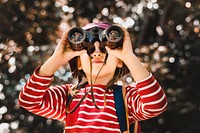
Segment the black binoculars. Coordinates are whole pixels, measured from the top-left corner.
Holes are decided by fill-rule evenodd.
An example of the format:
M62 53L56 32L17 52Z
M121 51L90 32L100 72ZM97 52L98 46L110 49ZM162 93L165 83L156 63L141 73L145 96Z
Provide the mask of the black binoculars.
M68 39L70 44L70 48L74 50L75 51L79 51L85 49L86 49L89 54L93 53L95 49L94 44L97 40L100 44L100 48L101 52L105 52L106 51L105 46L107 46L112 49L114 49L122 47L123 41L123 37L124 35L122 30L119 26L113 25L112 25L106 29L102 29L98 27L94 27L88 30L85 30L81 28L75 27L77 28L72 28L68 33Z

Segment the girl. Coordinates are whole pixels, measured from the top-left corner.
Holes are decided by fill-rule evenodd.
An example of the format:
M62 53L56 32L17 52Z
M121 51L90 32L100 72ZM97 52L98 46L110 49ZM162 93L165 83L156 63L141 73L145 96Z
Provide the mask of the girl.
M112 49L106 46L105 48L106 52L100 48L101 41L97 39L92 42L93 50L89 52L86 50L75 51L70 48L68 38L67 39L68 32L64 34L51 57L41 66L37 68L20 93L19 98L19 104L24 108L33 113L41 116L66 122L64 132L69 133L74 133L78 132L83 133L88 133L92 132L99 133L106 132L113 133L117 133L121 132L119 122L116 113L115 103L113 91L115 88L115 82L121 77L129 71L135 81L133 84L123 87L125 91L125 99L127 106L129 124L154 117L165 111L167 103L165 93L153 76L141 63L133 52L131 41L128 31L121 27L124 35L122 43L122 48ZM69 62L74 76L78 78L78 84L74 85L70 84L60 85L52 87L48 87L53 79L53 75L59 68L59 67ZM111 26L105 23L91 23L82 28L88 30L97 27L103 30Z

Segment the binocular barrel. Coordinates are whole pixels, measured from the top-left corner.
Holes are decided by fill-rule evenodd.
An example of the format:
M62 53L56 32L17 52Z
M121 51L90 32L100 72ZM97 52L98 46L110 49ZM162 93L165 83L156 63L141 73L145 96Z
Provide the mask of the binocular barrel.
M71 48L76 51L79 51L84 49L84 46L83 46L86 36L85 31L81 28L72 28L68 33L68 38L70 45Z
M97 27L92 27L96 30L86 31L81 28L76 27L71 29L68 34L68 38L70 45L71 49L73 49L75 51L79 51L85 49L87 50L87 45L90 45L88 44L93 42L91 41L96 39L94 37L98 36L100 41L101 41L107 46L112 49L116 49L117 48L122 47L123 36L124 36L122 29L119 26L113 25L103 31L103 30ZM100 30L102 30L102 32L97 32L98 28Z
M112 25L114 26L111 26L105 30L105 36L107 40L106 46L107 46L112 49L113 49L117 48L122 47L123 35L124 37L122 29L118 26Z

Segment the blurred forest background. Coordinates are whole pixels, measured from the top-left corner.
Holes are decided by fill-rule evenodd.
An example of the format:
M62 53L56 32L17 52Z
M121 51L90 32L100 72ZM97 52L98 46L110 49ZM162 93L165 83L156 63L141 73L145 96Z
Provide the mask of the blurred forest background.
M82 26L90 22L97 22L101 21L121 24L129 30L133 43L134 51L158 80L164 89L168 97L168 103L167 111L155 118L141 122L142 130L143 133L200 133L200 82L199 78L200 72L200 0L0 0L0 133L62 133L63 129L63 123L34 115L25 110L18 105L18 95L23 86L36 67L41 64L51 55L63 32L67 29L74 26ZM73 80L70 73L69 67L64 66L55 73L55 79L53 84L59 84L68 83ZM122 81L127 82L131 81L129 75Z

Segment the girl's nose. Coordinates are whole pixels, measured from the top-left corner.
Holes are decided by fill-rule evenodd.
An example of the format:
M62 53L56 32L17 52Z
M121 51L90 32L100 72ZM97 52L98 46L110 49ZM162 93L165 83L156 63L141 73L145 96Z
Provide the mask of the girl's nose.
M100 47L100 43L96 41L94 44L95 48L94 52L92 54L93 57L101 57L103 53L101 52Z

